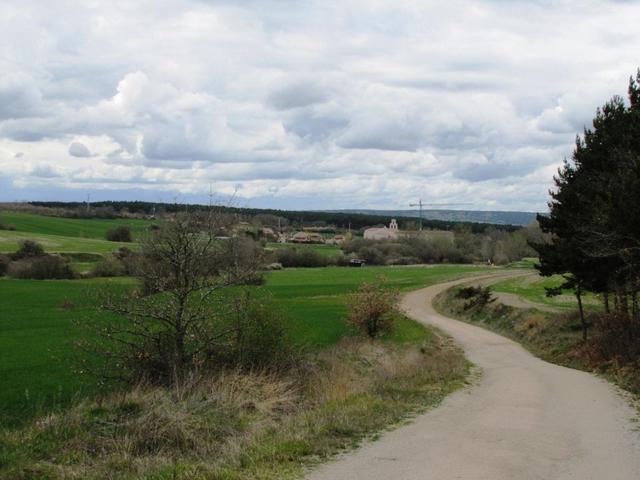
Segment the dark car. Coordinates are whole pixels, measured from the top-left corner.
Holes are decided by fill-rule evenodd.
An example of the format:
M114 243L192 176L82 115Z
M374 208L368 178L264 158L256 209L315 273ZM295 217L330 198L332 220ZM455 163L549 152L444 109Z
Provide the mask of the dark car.
M352 267L361 267L365 266L366 262L365 260L359 259L350 259L349 262L349 266Z

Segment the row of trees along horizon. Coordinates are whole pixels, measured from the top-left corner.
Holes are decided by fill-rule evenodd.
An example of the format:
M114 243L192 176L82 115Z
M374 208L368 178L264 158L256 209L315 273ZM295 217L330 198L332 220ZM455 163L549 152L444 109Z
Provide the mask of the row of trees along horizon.
M382 224L386 225L395 217L401 229L417 229L420 222L417 214L413 217L396 217L389 215L376 215L357 213L285 210L235 207L226 205L217 205L213 206L197 204L161 203L138 201L106 201L92 202L89 209L86 202L33 201L25 204L25 208L46 215L53 215L74 218L117 218L124 215L145 216L157 215L155 216L169 215L182 212L201 212L213 209L217 211L236 215L238 220L249 221L262 218L269 219L272 225L277 225L277 219L281 220L283 226L290 225L294 227L311 226L334 226L341 229L351 228L356 230ZM423 219L422 224L425 229L451 230L466 228L475 233L481 233L489 227L507 231L515 231L522 227L517 225Z
M557 289L550 289L547 294L554 295L566 290L573 291L578 300L584 338L586 339L589 325L581 300L585 291L602 295L606 318L605 327L616 341L625 343L635 359L640 353L640 315L638 303L638 292L640 288L640 69L635 78L631 77L628 89L628 103L621 96L615 96L597 110L592 127L585 129L582 136L578 136L571 160L566 160L555 178L555 188L551 193L549 216L538 215L538 221L542 230L551 236L551 243L532 244L539 256L539 271L546 276L562 274L566 282Z

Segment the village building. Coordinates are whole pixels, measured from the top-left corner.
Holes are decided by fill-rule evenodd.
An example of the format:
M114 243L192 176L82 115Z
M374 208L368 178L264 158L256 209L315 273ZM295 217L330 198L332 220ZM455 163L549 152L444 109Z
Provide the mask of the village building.
M296 233L291 237L291 241L295 243L324 243L323 237L319 233L311 232L307 232L301 231Z
M306 232L297 232L291 236L290 241L296 243L308 243L309 241L309 234Z
M390 223L389 227L377 227L369 228L364 231L364 239L375 240L396 240L400 237L401 233L399 231L397 221L393 218Z
M337 245L339 245L343 244L346 240L346 236L338 234L339 235L336 235L332 238L326 241L326 243Z

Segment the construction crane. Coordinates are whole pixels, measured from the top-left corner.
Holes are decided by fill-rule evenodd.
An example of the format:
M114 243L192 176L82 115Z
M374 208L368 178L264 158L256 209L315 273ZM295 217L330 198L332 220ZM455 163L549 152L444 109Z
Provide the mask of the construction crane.
M418 203L412 203L408 205L414 207L419 207L419 230L422 231L423 229L423 206L457 206L470 205L470 203L423 203L421 199L419 199Z

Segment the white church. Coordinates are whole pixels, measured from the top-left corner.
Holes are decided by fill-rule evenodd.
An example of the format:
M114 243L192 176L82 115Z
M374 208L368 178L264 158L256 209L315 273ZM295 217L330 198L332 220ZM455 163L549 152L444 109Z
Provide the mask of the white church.
M364 231L364 239L375 240L395 240L400 237L400 233L398 229L398 225L396 219L392 219L390 223L389 227L381 227L369 228Z

